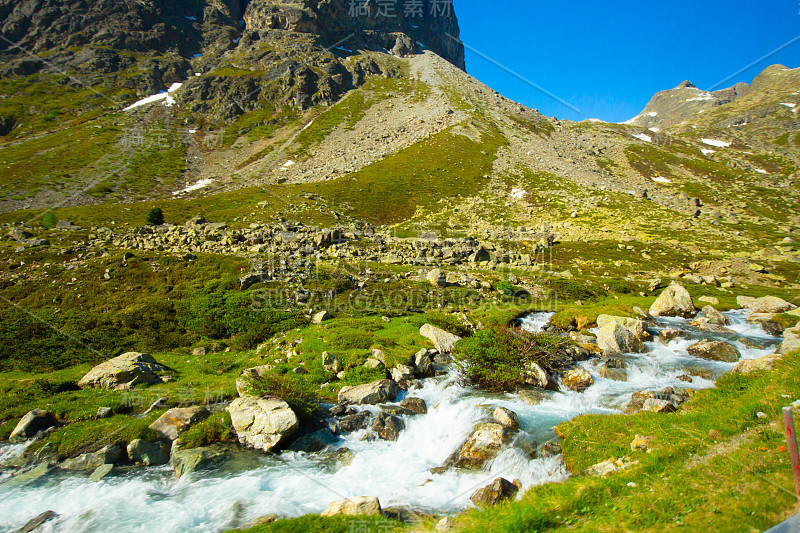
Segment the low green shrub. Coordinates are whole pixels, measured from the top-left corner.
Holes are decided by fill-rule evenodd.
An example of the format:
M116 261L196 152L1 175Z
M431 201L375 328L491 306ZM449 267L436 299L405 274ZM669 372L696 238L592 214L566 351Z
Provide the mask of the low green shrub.
M226 410L218 413L213 414L203 422L192 427L179 437L185 448L195 448L205 446L216 443L233 443L237 442L236 434L231 430L232 424L230 415Z
M454 350L455 360L467 377L475 386L491 392L512 391L524 384L528 364L534 362L549 372L564 363L559 351L572 343L568 340L543 333L532 333L519 328L504 326L495 326L478 332L472 337L463 339L457 343Z
M317 386L303 375L294 374L283 369L279 369L263 376L258 380L251 380L249 388L250 394L278 397L286 402L301 420L311 420L318 408Z

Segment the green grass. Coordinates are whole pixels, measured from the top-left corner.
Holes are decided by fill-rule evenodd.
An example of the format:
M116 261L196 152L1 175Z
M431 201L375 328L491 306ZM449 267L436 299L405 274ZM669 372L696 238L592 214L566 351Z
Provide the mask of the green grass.
M368 532L374 531L384 533L406 530L403 524L380 517L347 517L343 516L325 517L314 515L301 516L303 517L279 520L270 524L244 530L248 533L306 533L310 532L321 533L351 533L355 531Z
M497 149L507 142L496 128L489 126L482 130L482 139L479 143L450 129L444 131L354 173L329 182L318 184L312 190L339 207L346 213L374 224L393 224L409 219L420 209L430 209L442 199L472 196L489 182L485 177L491 170Z
M39 317L35 320L12 305L0 307L0 338L7 349L0 357L0 369L53 370L99 360L98 352L110 357L125 351L163 351L192 346L199 341L223 341L240 350L247 350L281 332L306 324L307 320L297 311L284 311L287 305L281 294L258 299L259 307L253 307L256 286L248 292L239 290L238 278L251 267L244 258L200 254L196 261L188 263L166 254L137 252L137 257L122 265L120 254L88 261L76 281L64 286L64 290L54 291L52 279L72 279L64 264L66 258L43 249L30 252L27 258L32 262L49 263L40 276L5 288L2 295ZM113 268L112 280L104 280L104 271Z
M180 142L164 149L154 147L139 151L131 159L125 177L125 190L141 194L151 193L155 190L164 190L174 188L176 181L186 172L186 146Z

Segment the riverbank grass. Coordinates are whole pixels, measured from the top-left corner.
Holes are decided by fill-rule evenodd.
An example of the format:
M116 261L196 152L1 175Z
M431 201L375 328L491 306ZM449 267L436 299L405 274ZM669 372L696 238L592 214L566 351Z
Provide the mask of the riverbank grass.
M490 509L469 511L459 519L460 532L500 531L509 532L557 531L763 531L793 514L796 505L790 463L780 422L781 408L800 397L800 353L793 353L782 360L773 371L747 376L728 374L720 378L715 389L700 391L675 414L644 413L634 416L583 415L559 425L557 431L562 437L566 462L571 472L578 472L610 458L628 457L635 465L606 477L573 476L567 483L545 485L529 490L519 502L510 502ZM637 435L653 437L647 451L631 451L631 443Z

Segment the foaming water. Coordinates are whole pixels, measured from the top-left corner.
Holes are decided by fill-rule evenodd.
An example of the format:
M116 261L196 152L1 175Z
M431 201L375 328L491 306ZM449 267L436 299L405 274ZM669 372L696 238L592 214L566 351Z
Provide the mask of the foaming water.
M366 432L349 434L336 446L349 448L355 456L349 465L336 464L316 454L286 452L279 458L263 457L260 467L238 472L212 472L175 480L169 467L141 469L92 483L84 476L63 474L48 478L42 484L18 488L0 486L0 531L13 531L41 512L52 509L61 515L58 531L94 532L123 531L195 532L218 531L236 527L251 519L272 513L287 517L322 512L332 500L362 495L377 496L383 506L402 505L439 512L458 511L468 506L471 493L500 476L521 481L525 487L564 480L569 476L560 458L532 459L524 450L554 437L553 426L583 413L618 413L629 400L632 392L670 387L712 388L713 381L693 376L691 385L677 379L692 369L706 369L716 376L730 369L733 364L704 361L689 356L685 349L700 337L717 337L690 328L688 319L659 319L658 328L677 328L690 332L691 340L677 339L664 346L657 341L648 344L651 353L625 356L629 381L619 382L599 377L596 360L581 363L592 375L596 383L583 393L567 392L552 393L544 402L532 407L511 394L484 394L464 385L454 371L446 376L425 380L422 386L405 394L425 399L429 414L405 418L406 428L396 442L362 440ZM489 419L494 406L505 406L518 414L521 428L513 443L482 471L472 473L451 471L432 475L429 469L440 466L479 422ZM754 358L771 352L778 341L747 322L745 313L729 313L734 333L731 339L745 358ZM537 313L521 318L521 327L540 332L553 314ZM12 458L24 451L24 445L0 447L0 458ZM739 341L743 336L761 342L765 349L748 348Z

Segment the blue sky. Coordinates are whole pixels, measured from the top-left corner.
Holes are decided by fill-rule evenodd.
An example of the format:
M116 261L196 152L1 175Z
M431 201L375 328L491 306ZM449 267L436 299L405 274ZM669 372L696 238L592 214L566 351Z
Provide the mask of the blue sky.
M655 92L672 88L688 78L700 88L707 89L765 55L800 35L800 0L674 0L667 2L606 0L602 1L454 0L463 42L579 109L579 114L467 50L467 71L505 96L550 116L575 120L594 118L617 122L629 119L639 113ZM770 64L780 63L791 68L800 67L800 45L800 41L724 83L725 88L739 81L749 81Z

